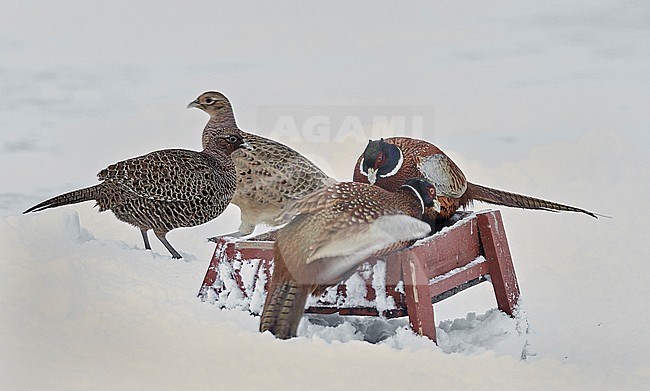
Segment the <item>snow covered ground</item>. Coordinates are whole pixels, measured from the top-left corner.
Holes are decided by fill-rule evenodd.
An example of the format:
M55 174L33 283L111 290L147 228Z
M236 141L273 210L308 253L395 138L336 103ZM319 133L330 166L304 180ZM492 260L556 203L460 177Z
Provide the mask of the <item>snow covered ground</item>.
M391 3L361 2L324 8L288 2L247 6L227 3L120 2L104 5L74 0L48 3L26 1L3 5L0 47L0 390L166 389L390 389L412 387L458 389L645 389L650 382L650 307L647 202L650 198L649 115L650 7L645 2L625 1L458 3L396 7ZM420 114L425 120L421 135L449 152L471 181L567 203L613 216L596 220L580 215L501 209L522 293L520 315L513 320L498 313L489 284L482 284L436 305L440 346L413 334L400 322L329 319L337 327L325 327L320 319L302 325L299 338L285 342L257 332L258 320L242 310L220 310L195 298L214 249L204 238L237 228L238 208L231 206L220 218L203 226L173 231L168 238L186 258L173 261L159 242L152 240L153 252L143 251L139 232L106 213L100 214L88 203L23 216L20 212L47 197L95 183L95 174L110 163L161 148L176 147L198 149L206 115L184 107L200 93L211 88L230 96L241 128L269 135L292 112L330 118L316 129L300 122L285 141L310 156L338 179L349 179L353 162L375 130L364 120L361 132L347 133L340 116L358 111L363 118L389 111L408 112L407 124ZM376 345L363 341L365 335L388 334ZM418 130L408 127L395 132L415 136Z

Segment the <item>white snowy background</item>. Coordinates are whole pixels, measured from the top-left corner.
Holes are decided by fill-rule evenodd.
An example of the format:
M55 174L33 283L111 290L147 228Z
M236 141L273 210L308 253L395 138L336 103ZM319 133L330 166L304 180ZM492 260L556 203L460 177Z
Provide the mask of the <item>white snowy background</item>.
M302 2L253 3L140 1L90 2L3 1L0 39L0 390L400 389L646 389L650 383L650 265L647 203L650 198L650 67L650 4L644 1L428 2L406 6L391 2L347 2L309 5ZM162 148L200 148L200 133L208 116L184 106L205 90L221 90L231 98L240 127L268 136L274 125L258 113L308 105L330 110L372 106L432 106L433 124L422 135L448 152L473 182L564 202L614 217L596 220L583 215L502 209L522 295L520 316L513 320L497 312L490 284L482 284L435 306L440 347L400 327L379 344L362 341L363 322L345 322L335 328L304 324L297 339L283 342L257 332L258 320L242 310L220 310L195 298L214 249L204 238L236 229L239 211L233 205L218 219L201 227L175 230L167 237L186 258L174 261L154 238L152 252L144 252L138 231L87 203L24 216L20 212L48 197L96 183L95 174L110 163ZM316 145L307 140L286 140L340 179L350 179L352 164L364 146L364 137Z

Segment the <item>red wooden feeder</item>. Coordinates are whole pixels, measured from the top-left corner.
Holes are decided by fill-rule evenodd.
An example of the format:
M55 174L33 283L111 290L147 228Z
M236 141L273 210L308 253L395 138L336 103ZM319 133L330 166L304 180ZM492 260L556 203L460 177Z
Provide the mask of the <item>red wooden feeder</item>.
M519 297L519 289L501 217L500 211L485 211L467 215L454 224L402 251L393 253L383 258L367 262L359 267L356 273L345 282L330 288L320 298L312 298L307 313L382 316L391 318L409 315L409 323L414 331L435 341L435 322L432 304L440 301L488 279L492 283L499 309L512 316ZM273 241L255 240L239 240L224 238L218 241L212 260L204 279L199 295L202 300L212 302L224 308L242 308L256 314L260 314L264 301L266 287L272 269Z

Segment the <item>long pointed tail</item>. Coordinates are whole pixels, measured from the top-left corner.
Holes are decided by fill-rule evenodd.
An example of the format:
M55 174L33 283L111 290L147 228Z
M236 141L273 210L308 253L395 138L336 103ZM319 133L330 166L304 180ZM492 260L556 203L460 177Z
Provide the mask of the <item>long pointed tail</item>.
M288 339L296 336L297 329L303 314L306 301L310 293L309 286L301 285L292 280L283 264L282 257L276 245L275 252L275 265L273 275L269 284L269 288L260 321L260 332L269 331L278 338L283 339Z
M472 183L468 183L468 187L466 193L469 199L500 205L528 209L534 209L552 211L567 211L584 213L595 218L599 218L597 214L583 209L554 202L523 195L486 187Z
M84 201L95 200L98 193L99 187L101 185L96 185L90 187L73 191L48 199L28 209L22 213L27 213L65 205L78 203Z

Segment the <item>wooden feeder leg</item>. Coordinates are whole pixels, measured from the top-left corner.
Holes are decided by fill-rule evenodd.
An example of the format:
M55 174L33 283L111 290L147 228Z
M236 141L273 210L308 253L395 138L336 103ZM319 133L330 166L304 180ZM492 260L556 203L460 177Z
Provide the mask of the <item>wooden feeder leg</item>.
M390 254L385 258L386 266L386 275L385 284L387 297L392 297L395 303L396 308L400 310L406 310L406 304L405 295L398 291L397 287L400 282L403 282L400 252L395 252Z
M496 297L498 309L512 316L520 293L509 248L500 212L498 211L492 211L487 213L478 214L478 224L480 237L487 262L493 287Z
M407 255L402 253L402 266L406 299L410 325L413 331L436 342L436 335L434 313L429 288L428 280L423 266L419 259L411 254Z
M217 243L217 245L214 252L209 266L207 270L201 287L199 292L198 297L205 301L208 297L208 292L215 282L217 278L217 270L220 259L224 250L224 246L228 246L223 239L220 239Z

